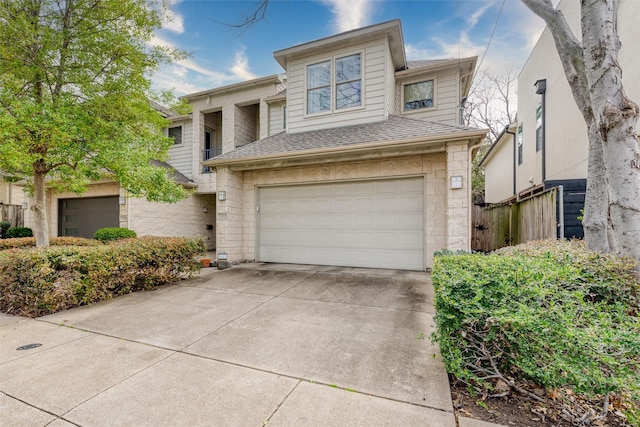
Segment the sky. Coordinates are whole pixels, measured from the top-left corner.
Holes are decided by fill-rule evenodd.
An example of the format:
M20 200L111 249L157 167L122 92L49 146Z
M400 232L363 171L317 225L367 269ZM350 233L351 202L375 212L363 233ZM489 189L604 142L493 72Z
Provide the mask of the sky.
M480 59L486 54L479 68L499 72L507 67L522 68L544 27L544 22L516 0L270 0L264 18L250 26L241 30L234 27L256 9L258 1L186 0L168 0L169 7L165 24L153 36L152 43L174 47L189 52L190 56L186 59L163 67L152 78L154 88L159 90L172 89L175 95L179 96L273 74L284 73L283 69L273 58L274 51L357 28L394 19L401 19L407 60L467 57L477 55Z

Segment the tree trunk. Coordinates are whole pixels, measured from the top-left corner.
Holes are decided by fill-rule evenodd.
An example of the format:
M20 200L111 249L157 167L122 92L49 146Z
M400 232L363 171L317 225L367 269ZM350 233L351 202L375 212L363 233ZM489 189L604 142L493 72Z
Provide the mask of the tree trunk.
M638 106L626 97L622 83L622 71L617 60L620 44L617 34L617 0L582 1L582 34L585 66L590 88L590 98L593 115L602 144L603 160L607 178L608 200L608 213L613 233L612 249L619 253L640 259L640 149L637 135L635 131L640 113Z
M46 174L38 171L36 166L34 173L34 203L31 209L32 209L34 216L34 233L36 241L36 247L49 247L49 233L46 208Z
M608 214L608 209L609 201L607 179L603 156L602 141L593 120L588 132L589 142L589 147L587 181L587 188L585 198L583 226L586 246L591 249L599 252L606 253L613 251L611 229Z

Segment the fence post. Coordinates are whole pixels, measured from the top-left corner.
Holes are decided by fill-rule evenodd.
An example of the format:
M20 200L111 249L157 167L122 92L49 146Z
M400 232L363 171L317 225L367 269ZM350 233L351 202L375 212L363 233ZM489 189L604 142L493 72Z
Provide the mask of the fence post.
M559 184L558 188L559 198L558 197L559 213L559 234L558 238L560 239L564 239L564 207L563 186Z

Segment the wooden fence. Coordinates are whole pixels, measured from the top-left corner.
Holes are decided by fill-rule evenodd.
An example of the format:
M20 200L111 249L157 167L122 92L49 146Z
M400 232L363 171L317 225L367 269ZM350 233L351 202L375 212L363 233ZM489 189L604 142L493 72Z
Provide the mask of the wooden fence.
M12 227L24 226L24 210L21 205L10 205L0 204L0 221L6 221L10 222Z
M478 251L490 251L506 246L522 243L533 240L557 238L556 206L557 188L553 188L528 198L508 204L491 205L486 207L474 205L472 212L472 236L471 249Z

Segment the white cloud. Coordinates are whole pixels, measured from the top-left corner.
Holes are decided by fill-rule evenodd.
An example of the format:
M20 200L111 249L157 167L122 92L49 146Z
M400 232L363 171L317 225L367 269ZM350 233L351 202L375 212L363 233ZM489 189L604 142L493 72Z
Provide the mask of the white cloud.
M336 30L342 32L366 26L369 22L373 1L371 0L319 0L324 4L329 6L334 17L333 19Z
M170 0L168 3L167 8L164 12L163 20L163 24L162 28L171 31L175 33L180 34L184 33L184 19L182 15L177 11L173 8L181 1L179 0Z
M481 7L471 14L466 18L467 24L471 27L475 27L479 20L489 8L490 8L496 3L494 2L492 3L488 3Z
M235 53L235 61L233 66L231 70L234 75L244 80L248 80L255 79L256 75L249 71L248 59L245 53L245 47L243 49Z

